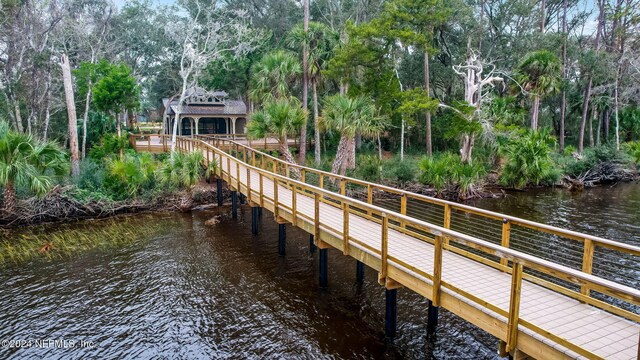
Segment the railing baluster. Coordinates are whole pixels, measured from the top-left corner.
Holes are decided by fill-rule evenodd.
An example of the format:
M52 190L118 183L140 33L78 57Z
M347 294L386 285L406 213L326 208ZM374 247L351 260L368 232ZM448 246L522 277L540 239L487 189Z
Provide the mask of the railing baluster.
M297 226L297 195L296 185L292 183L292 225Z
M316 244L320 241L320 197L319 193L314 193L314 240Z
M367 184L367 203L371 205L373 204L373 187L370 185L372 184ZM367 214L370 215L372 214L371 209L367 210Z
M511 226L511 222L507 219L503 219L502 227L501 242L501 246L508 248L509 246L510 238ZM508 261L505 257L500 259L500 264L504 266L508 266Z
M508 353L516 349L517 341L519 314L523 269L523 265L517 262L513 262L510 298L509 314L508 321L506 347L506 352Z
M595 247L593 241L589 239L584 239L584 247L582 263L582 271L586 273L591 274L592 272L594 252L595 252ZM586 285L581 285L580 292L586 296L590 296L590 288Z
M226 157L227 161L227 177L228 175L227 183L230 187L231 186L231 182L232 178L231 177L230 160L230 156L228 156Z
M263 177L262 172L259 172L259 189L260 203L260 207L264 207L264 200L263 181Z
M401 202L400 211L401 215L406 215L407 207L407 197L405 193L403 193L401 197ZM403 229L406 225L406 222L403 220L400 221L400 225Z
M247 197L248 202L251 202L252 198L250 180L250 170L247 166L246 173L246 177L247 177L246 181Z
M237 190L237 191L241 192L241 188L240 169L240 164L236 157L235 164L236 170Z
M319 188L324 189L324 176L325 175L321 174L319 176Z
M343 254L348 256L349 252L349 211L350 207L349 204L343 201L342 205L343 209Z
M434 262L433 281L432 302L433 306L440 306L441 281L442 275L443 249L443 240L441 236L435 236L434 247Z
M340 181L340 194L344 196L346 196L346 179L342 178Z
M379 280L383 280L387 277L388 255L388 218L386 213L382 213L381 241L381 269L380 276Z
M278 206L279 208L278 201L278 181L276 177L274 175L273 179L274 189L274 217L277 221L279 215L279 211Z

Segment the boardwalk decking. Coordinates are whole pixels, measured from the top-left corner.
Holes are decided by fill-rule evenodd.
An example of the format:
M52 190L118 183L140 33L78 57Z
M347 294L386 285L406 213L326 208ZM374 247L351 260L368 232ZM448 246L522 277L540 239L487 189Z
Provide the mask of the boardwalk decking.
M441 263L435 258L439 254L432 241L428 241L416 231L411 232L399 222L389 222L385 244L382 217L370 216L366 206L358 210L355 201L352 206L345 200L341 204L329 198L311 192L302 185L286 182L220 151L213 155L211 148L201 148L207 159L218 161L219 172L232 188L246 195L254 206L261 206L277 214L278 219L289 222L317 236L318 245L339 249L346 255L352 256L385 275L381 279L382 283L401 285L419 293L432 300L437 291L441 306L471 322L512 346L511 350L517 350L535 358L583 358L638 359L640 332L640 324L535 283L526 278L514 286L514 270L489 266L482 262L460 253L446 243L441 253ZM610 286L627 295L620 296L637 306L640 293L635 289L612 285L602 279L603 286ZM515 320L517 333L510 339L508 333ZM438 226L433 226L434 230L427 238L439 237ZM525 267L532 262L522 254ZM556 272L568 271L557 265ZM518 259L509 257L513 263L518 263ZM514 306L514 297L519 298ZM585 275L590 282L591 275ZM584 284L579 278L577 284Z

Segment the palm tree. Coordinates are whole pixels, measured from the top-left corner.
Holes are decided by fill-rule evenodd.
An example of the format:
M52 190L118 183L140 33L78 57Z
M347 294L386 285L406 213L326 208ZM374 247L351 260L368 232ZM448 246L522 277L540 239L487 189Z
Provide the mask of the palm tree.
M540 101L543 97L559 91L561 83L560 71L561 67L561 62L555 54L546 50L539 50L527 54L518 66L518 71L517 80L533 99L532 120L531 124L534 131L538 129L538 124Z
M308 32L299 26L294 27L289 35L289 41L291 46L296 47L306 43L309 47L307 60L309 79L311 83L313 108L314 126L314 159L316 166L320 166L321 156L321 150L319 124L319 112L317 88L322 79L322 74L329 62L339 41L339 33L324 24L316 22L310 22Z
M323 128L337 131L341 136L336 155L332 168L333 173L344 175L349 164L349 159L355 157L355 137L358 133L364 136L374 136L380 133L382 129L382 120L378 115L375 107L370 99L360 96L351 98L345 95L337 95L326 98L324 102L324 107Z
M301 67L299 62L294 53L287 51L279 50L267 54L257 63L252 67L252 78L249 95L252 100L260 103L264 103L271 99L282 99L290 96L290 89L293 84L301 72Z
M16 186L26 186L34 193L40 196L49 191L53 184L50 174L63 175L68 171L68 161L65 154L55 143L38 141L31 136L10 130L8 123L1 121L0 126L0 183L3 187L4 205L3 209L6 213L10 213L14 210L16 202Z
M275 137L279 143L280 151L287 162L295 164L295 160L288 147L288 137L295 136L307 117L306 110L302 109L298 100L294 98L282 98L269 100L264 104L262 109L252 114L251 119L247 125L247 129L248 135L252 138L256 138Z

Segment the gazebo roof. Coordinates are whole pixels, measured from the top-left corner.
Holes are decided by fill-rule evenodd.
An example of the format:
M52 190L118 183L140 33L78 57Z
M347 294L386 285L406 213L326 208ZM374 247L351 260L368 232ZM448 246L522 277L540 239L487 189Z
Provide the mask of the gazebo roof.
M241 116L246 117L247 109L246 104L241 100L227 100L228 94L224 91L208 91L200 87L192 87L186 91L185 99L181 107L179 104L179 100L176 96L170 101L167 99L163 99L163 103L166 109L168 115L175 115L180 106L180 114L187 116L191 115L216 117L219 116Z
M217 105L212 106L210 105L182 105L180 113L182 115L210 115L214 116L223 115L231 115L246 116L246 104L241 100L226 100L223 106ZM168 115L175 115L178 109L177 101L172 102L168 110Z

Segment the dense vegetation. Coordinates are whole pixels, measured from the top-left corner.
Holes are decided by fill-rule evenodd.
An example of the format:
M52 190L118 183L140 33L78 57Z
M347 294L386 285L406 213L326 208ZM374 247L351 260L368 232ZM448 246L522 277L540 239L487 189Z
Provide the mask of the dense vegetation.
M164 96L183 101L190 86L224 90L248 102L253 112L248 126L249 136L275 136L281 143L280 153L287 161L309 164L336 172L402 186L424 184L440 195L450 191L464 198L477 195L484 183L518 187L564 183L591 184L633 177L640 159L640 1L516 0L487 1L455 0L318 1L262 0L257 3L237 0L216 1L184 0L163 7L144 0L128 1L120 8L106 0L61 0L57 1L2 2L0 10L0 120L5 121L0 133L1 175L5 213L15 206L15 195L42 195L56 183L73 185L76 196L117 201L155 196L168 188L190 189L203 172L198 159L176 155L160 159L127 151L124 130L136 131L141 117L149 118ZM290 153L286 139L298 137L302 146L298 154ZM69 167L72 177L55 177ZM62 144L69 162L55 143Z

